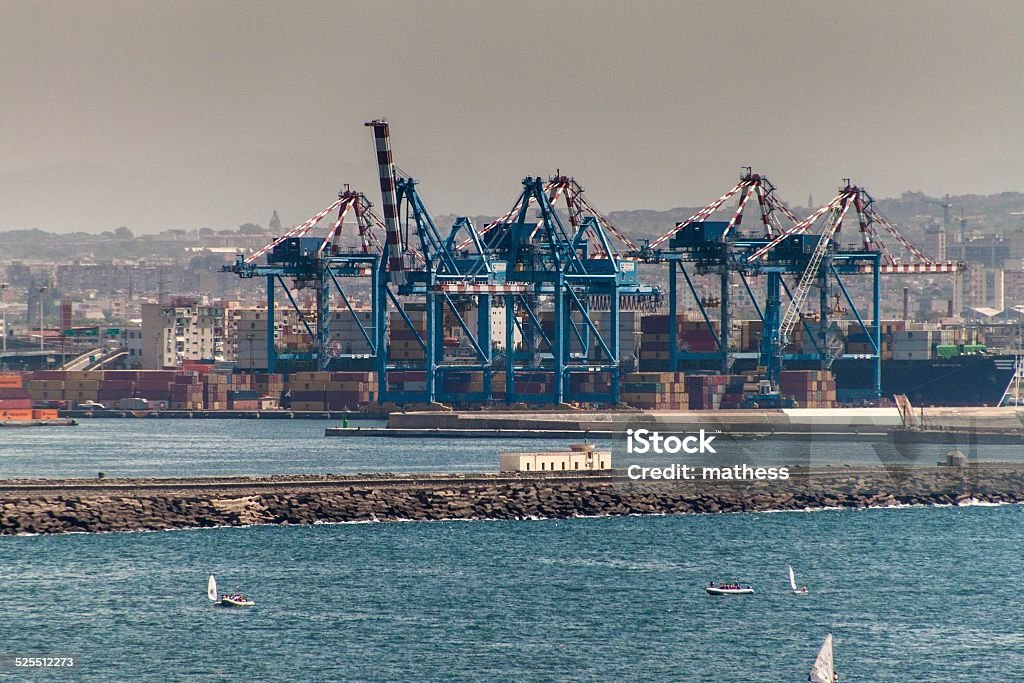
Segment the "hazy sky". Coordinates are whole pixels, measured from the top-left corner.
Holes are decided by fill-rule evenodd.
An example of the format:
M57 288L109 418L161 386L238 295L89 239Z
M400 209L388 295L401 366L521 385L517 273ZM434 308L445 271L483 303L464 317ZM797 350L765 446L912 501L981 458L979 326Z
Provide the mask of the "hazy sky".
M275 207L286 224L297 223L330 203L343 182L363 190L379 205L371 132L361 124L376 116L390 119L396 162L420 181L420 190L434 213L499 214L512 205L524 175L549 175L557 168L580 179L592 201L604 211L703 205L731 187L746 164L768 175L791 204L824 203L847 176L880 198L918 189L933 195L1024 190L1024 1L792 1L626 2L622 0L305 2L3 0L0 4L0 86L0 229L103 230L125 225L138 232L174 227L233 227L250 220L264 225Z

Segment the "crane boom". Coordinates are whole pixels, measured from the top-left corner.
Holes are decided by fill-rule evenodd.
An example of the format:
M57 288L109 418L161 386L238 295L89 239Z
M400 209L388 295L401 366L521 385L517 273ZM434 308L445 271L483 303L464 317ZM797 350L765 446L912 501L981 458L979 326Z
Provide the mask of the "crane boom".
M780 324L779 339L782 349L788 342L789 336L792 332L800 317L801 308L813 282L818 277L822 261L829 247L832 237L842 223L843 219L852 202L844 201L839 210L834 210L834 217L823 231L795 290L792 299Z

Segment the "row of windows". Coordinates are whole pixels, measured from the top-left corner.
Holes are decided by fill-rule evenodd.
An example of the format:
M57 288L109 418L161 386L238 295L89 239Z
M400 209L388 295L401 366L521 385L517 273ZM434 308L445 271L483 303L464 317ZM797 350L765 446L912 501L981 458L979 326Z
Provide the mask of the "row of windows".
M541 461L540 466L540 470L543 471L545 470L545 463ZM579 461L573 463L574 465L574 469L579 470ZM566 470L566 463L562 461L561 466L561 470ZM599 464L599 469L603 469L605 468L603 460ZM530 463L526 463L526 470L529 471L530 469ZM553 462L550 471L554 471L556 469Z

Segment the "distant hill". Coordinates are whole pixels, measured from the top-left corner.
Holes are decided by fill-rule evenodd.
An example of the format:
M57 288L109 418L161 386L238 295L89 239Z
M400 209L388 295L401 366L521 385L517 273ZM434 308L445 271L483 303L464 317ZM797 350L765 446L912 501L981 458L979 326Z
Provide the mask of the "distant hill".
M950 204L950 231L958 231L962 215L969 230L1006 235L1024 228L1024 193L1008 192L992 195L962 195L939 198L930 197L919 192L905 192L898 198L875 198L878 210L912 239L919 239L928 224L941 225L944 220L944 204ZM607 216L612 223L637 240L656 238L671 230L676 223L686 220L702 207L680 207L666 211L658 211L642 209L610 212ZM756 207L749 204L744 217L744 224L748 226L756 225L759 220ZM735 202L730 202L711 218L715 220L726 220L735 208ZM472 217L476 226L481 226L494 219L493 215ZM455 216L437 216L438 223L443 226L450 225ZM812 212L806 207L792 207L799 217L805 217Z
M358 181L345 172L348 167L354 176L366 164L326 155L273 154L260 152L239 152L191 159L164 166L133 169L129 173L98 164L72 163L0 174L0 230L37 228L57 232L84 231L96 233L125 225L138 234L176 228L193 229L200 227L231 228L247 222L266 223L275 209L287 224L299 223L331 203L343 183Z

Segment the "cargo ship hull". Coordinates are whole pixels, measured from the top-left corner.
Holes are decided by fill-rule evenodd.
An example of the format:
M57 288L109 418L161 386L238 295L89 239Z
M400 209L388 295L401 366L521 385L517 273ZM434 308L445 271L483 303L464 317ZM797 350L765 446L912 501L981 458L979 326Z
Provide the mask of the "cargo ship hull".
M915 406L993 406L998 404L1013 374L1016 358L1012 356L985 356L979 355L925 360L883 360L881 366L881 390L883 396L890 397L896 394L905 394ZM841 358L834 361L832 368L840 400L847 394L858 394L872 387L874 367L870 360Z

